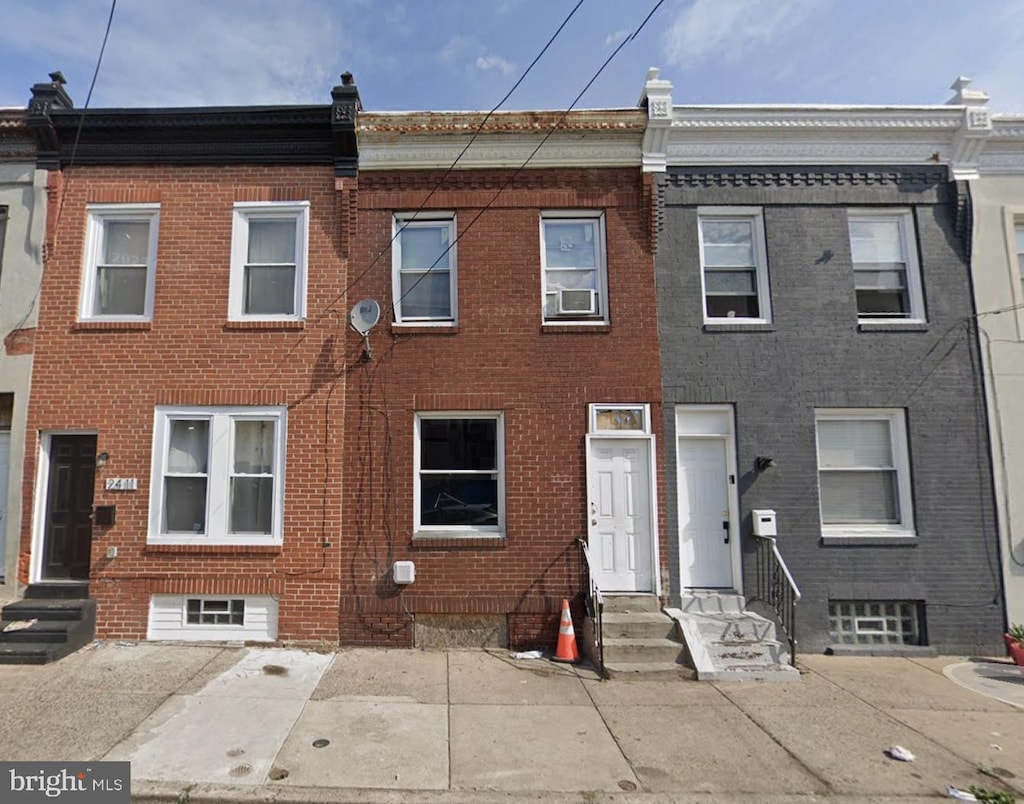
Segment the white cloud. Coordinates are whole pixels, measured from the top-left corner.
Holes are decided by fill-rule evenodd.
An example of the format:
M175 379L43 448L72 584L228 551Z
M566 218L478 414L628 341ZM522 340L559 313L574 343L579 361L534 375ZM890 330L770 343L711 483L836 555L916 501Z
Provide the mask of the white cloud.
M515 70L515 65L496 55L481 55L476 60L475 65L480 71L499 70L503 75L508 76L512 74Z
M466 51L473 48L476 40L459 35L455 35L448 40L439 52L438 56L442 62L450 62L454 61L458 58Z
M743 59L752 51L770 44L774 45L790 37L806 24L811 17L826 10L830 4L816 0L695 0L678 14L665 33L662 42L666 59L670 65L689 66L706 61L734 63Z
M604 41L605 48L610 45L619 43L626 36L631 33L631 29L625 28L627 29L621 29L607 35Z

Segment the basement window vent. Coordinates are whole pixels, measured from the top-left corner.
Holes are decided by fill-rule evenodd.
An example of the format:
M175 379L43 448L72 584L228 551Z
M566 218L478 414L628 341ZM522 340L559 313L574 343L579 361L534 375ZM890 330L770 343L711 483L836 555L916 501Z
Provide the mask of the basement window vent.
M922 640L923 615L919 603L912 601L829 601L829 637L834 644L871 646L894 645L918 645L925 644Z
M191 598L187 600L186 621L188 625L234 625L241 626L245 624L245 599L213 599Z

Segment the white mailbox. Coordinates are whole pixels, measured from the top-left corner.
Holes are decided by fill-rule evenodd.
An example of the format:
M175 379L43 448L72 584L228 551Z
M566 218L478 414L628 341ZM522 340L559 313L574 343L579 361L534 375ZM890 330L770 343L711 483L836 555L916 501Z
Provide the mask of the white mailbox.
M394 583L401 585L412 584L415 579L415 566L413 561L394 561L392 568L392 575Z
M759 536L769 536L773 537L777 536L777 528L776 511L772 509L753 509L751 513L753 525L753 534Z

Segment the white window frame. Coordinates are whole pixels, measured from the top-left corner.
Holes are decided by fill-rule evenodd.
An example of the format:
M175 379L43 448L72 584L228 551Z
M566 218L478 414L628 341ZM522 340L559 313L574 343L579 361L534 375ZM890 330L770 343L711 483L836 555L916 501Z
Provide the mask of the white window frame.
M541 263L541 303L542 321L545 326L572 325L605 325L610 321L608 290L608 280L605 215L603 211L585 210L576 210L545 210L541 212L539 223ZM595 252L597 264L593 270L598 272L596 295L597 313L567 313L548 317L545 313L548 291L547 285L548 267L546 257L546 225L549 222L596 224L596 237ZM550 270L572 270L556 268Z
M910 310L908 316L901 316L861 315L858 304L858 322L868 324L874 323L889 324L909 323L914 324L926 323L927 319L925 310L921 275L916 238L916 225L911 209L889 209L851 208L847 210L848 228L852 252L852 235L850 225L854 220L869 222L888 222L894 220L898 222L907 278L907 291ZM851 262L856 275L856 263L852 262L852 253Z
M740 207L724 206L722 207L698 207L698 236L699 240L702 316L705 324L741 325L746 324L767 324L772 322L771 298L768 272L766 238L762 207ZM717 221L744 220L752 222L752 249L754 253L754 269L757 286L756 290L760 315L756 317L724 317L709 316L707 302L706 264L703 225L704 221Z
M170 641L229 641L264 642L276 640L278 635L278 612L279 606L277 598L267 595L212 594L152 594L150 598L147 631L147 640ZM189 599L199 599L203 601L244 600L244 624L229 624L187 623L187 605Z
M444 211L394 213L392 221L392 283L393 319L395 324L401 326L453 326L458 324L457 259L457 217L454 212ZM448 257L449 293L450 317L411 317L403 315L402 310L403 293L401 288L402 258L401 252L402 244L401 232L407 228L428 227L436 227L440 224L447 224L449 241Z
M283 509L285 486L286 409L282 407L225 407L157 406L155 416L151 479L148 544L246 545L276 545L283 543ZM204 420L209 422L209 449L207 472L206 534L162 533L165 474L171 430L170 422L175 420ZM270 534L243 533L229 534L230 500L230 480L233 474L234 421L274 420L274 451L273 460L274 496Z
M1018 340L1024 340L1024 272L1020 265L1020 257L1022 253L1017 247L1017 231L1024 229L1024 207L1018 206L1004 206L1002 210L1004 221L1007 256L1008 279L1010 284L1010 298L1014 309Z
M915 537L911 469L904 409L815 409L816 481L819 493L819 517L823 537L849 537L853 538L870 537ZM822 470L820 464L819 422L830 420L884 421L888 423L895 471L897 476L896 491L900 522L892 524L865 524L845 523L825 524L821 504L820 478Z
M87 229L83 263L82 284L79 312L79 321L151 321L153 316L154 297L160 206L157 202L140 204L87 204ZM147 271L144 301L144 311L140 314L100 314L95 309L99 267L103 252L105 228L108 222L146 222L149 226L149 236L146 267Z
M308 267L309 201L294 201L290 202L236 202L233 207L233 216L228 317L230 321L291 321L304 320L306 313L306 294ZM249 238L249 220L264 218L278 219L292 217L296 225L295 248L295 278L293 308L293 314L245 313L243 307L244 302L245 268L248 256Z
M505 473L504 414L498 411L432 411L416 413L414 427L414 491L413 495L414 537L431 537L502 538L505 531L506 504L505 495ZM496 424L496 467L498 499L498 525L423 525L421 521L421 421L439 419L443 420L456 419L460 420L479 419L494 420Z

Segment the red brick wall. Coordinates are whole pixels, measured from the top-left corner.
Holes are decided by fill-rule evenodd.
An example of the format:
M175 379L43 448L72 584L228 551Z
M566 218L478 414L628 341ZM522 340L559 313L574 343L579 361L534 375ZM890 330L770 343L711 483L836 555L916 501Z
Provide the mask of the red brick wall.
M236 167L76 167L64 176L63 205L57 218L61 176L54 177L29 414L28 431L90 430L98 433L98 451L110 453L107 465L97 470L95 503L117 505L116 525L94 529L91 594L98 600L98 629L101 637L144 637L149 595L158 592L275 594L280 596L279 635L282 639L336 640L340 557L338 533L341 507L344 392L345 241L351 206L347 184L337 189L331 167ZM259 404L288 406L284 546L279 548L146 547L155 405L164 404ZM310 200L308 319L303 326L227 325L228 292L233 202L254 200ZM86 224L87 202L160 202L154 317L151 325L76 324ZM105 492L105 477L138 477L138 492ZM25 459L25 499L33 500L37 455L31 448ZM24 506L22 552L30 549L32 506ZM108 546L117 546L117 558L105 559Z
M409 330L390 326L392 213L416 210L441 176L422 172L363 173L359 181L359 226L350 250L351 299L370 297L382 303L383 319L371 335L372 361L361 363L362 340L350 333L345 435L346 491L351 502L342 509L342 611L360 612L365 620L373 612L503 613L509 615L510 643L520 647L556 635L560 601L580 593L577 539L586 536L586 460L587 402L648 402L661 456L661 391L650 218L650 186L636 169L526 170L473 225L469 224L511 174L499 171L454 172L424 208L457 212L458 331ZM501 540L413 540L413 414L430 410L504 411L506 538ZM606 219L611 326L556 332L541 328L540 211L557 209L602 210ZM416 561L416 582L400 591L385 580L396 558ZM342 633L342 641L388 643L367 624L363 634Z

